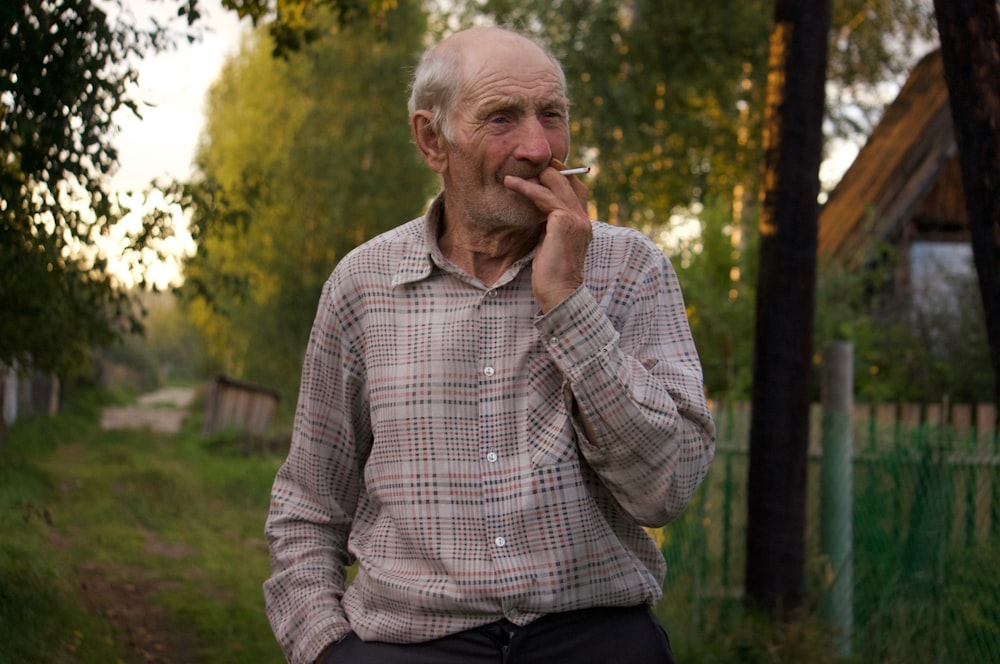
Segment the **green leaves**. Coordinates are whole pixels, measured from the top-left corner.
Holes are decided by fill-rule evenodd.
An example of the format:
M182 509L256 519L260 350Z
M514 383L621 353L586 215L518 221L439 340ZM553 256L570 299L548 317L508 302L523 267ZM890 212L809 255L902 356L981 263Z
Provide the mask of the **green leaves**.
M91 348L111 343L121 331L139 326L139 310L121 283L107 273L107 255L100 245L110 237L111 227L129 211L107 192L107 177L117 165L117 152L113 145L116 112L136 108L128 94L136 76L133 57L170 44L166 28L141 29L107 13L91 0L25 0L5 4L0 12L0 199L0 363L53 371L66 371L83 364ZM134 236L130 249L140 256L157 235L155 224Z
M424 31L424 15L409 3L401 4L387 24L395 39L384 40L363 25L341 26L337 16L321 12L316 27L325 36L282 58L274 58L271 34L258 30L236 58L229 62L210 94L206 127L197 161L202 177L187 187L188 203L198 241L198 254L187 264L185 291L192 316L207 336L213 355L230 373L280 389L289 402L293 401L303 353L322 285L339 258L366 239L421 214L433 187L433 178L410 141L405 98L409 73L418 56Z
M696 5L670 0L621 2L606 0L565 0L559 3L514 3L498 0L466 3L470 15L481 12L494 16L499 22L536 27L564 63L574 106L572 110L574 146L580 159L596 163L596 176L589 182L600 218L641 227L663 227L674 212L710 197L727 196L734 184L757 181L759 108L770 15L765 1Z

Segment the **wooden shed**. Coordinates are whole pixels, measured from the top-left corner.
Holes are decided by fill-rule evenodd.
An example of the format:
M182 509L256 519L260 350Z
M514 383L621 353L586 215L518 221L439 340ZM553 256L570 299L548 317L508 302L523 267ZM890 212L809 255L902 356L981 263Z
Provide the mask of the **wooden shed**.
M272 389L240 381L221 375L212 382L207 399L203 431L207 435L231 428L239 429L254 436L263 435L270 423L280 400L278 392Z
M851 166L830 195L820 214L818 245L819 257L851 270L861 268L880 260L884 247L892 247L895 255L902 259L895 263L897 283L908 281L910 251L916 242L969 243L969 230L958 155L940 51L933 51L918 63Z

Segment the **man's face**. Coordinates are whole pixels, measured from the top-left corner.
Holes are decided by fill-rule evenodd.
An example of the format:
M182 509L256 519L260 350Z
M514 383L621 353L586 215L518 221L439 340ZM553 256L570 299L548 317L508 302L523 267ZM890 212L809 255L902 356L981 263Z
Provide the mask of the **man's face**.
M532 179L548 166L553 157L565 160L569 146L568 105L558 71L541 50L526 40L512 40L508 38L491 43L476 44L471 47L467 64L466 84L453 118L453 140L447 147L447 167L443 173L448 216L458 215L455 220L483 230L540 224L546 218L529 199L507 189L503 183L504 176L511 175Z

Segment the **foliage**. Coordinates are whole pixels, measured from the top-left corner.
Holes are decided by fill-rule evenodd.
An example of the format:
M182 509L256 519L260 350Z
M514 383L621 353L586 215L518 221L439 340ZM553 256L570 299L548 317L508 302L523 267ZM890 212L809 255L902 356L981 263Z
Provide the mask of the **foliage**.
M818 271L814 349L814 368L810 399L817 403L821 395L819 362L823 347L830 342L849 341L854 349L855 400L864 403L901 402L931 403L936 402L971 403L992 401L992 386L983 310L974 274L960 275L937 269L939 284L947 287L947 296L925 297L892 289L893 252L887 250L884 260L863 271L848 272L825 262ZM708 393L714 400L731 401L748 400L753 339L744 332L753 328L755 291L755 250L752 243L739 252L734 248L724 212L706 208L699 216L701 235L671 252L687 301L691 326L702 361ZM742 254L733 261L740 268L740 280L731 281L728 251Z
M759 125L748 111L759 106L770 16L763 1L692 6L688 3L638 0L626 3L608 0L568 0L558 3L527 3L502 0L464 2L466 23L484 14L498 22L540 33L564 64L574 105L572 126L577 160L595 164L595 175L589 182L601 218L629 225L665 224L677 207L687 209L707 196L730 198L733 186L754 178L759 154Z
M399 0L222 0L222 6L237 12L240 17L249 17L255 26L266 25L270 36L274 55L287 56L325 35L335 34L340 28L360 24L375 28L376 32L388 37L399 25L391 26L391 14L400 4ZM324 14L335 17L335 23L326 23L318 17ZM187 0L193 11L197 12L197 0ZM403 4L408 4L410 0L402 0Z
M191 316L207 338L210 354L230 374L277 388L289 402L294 395L304 349L321 287L336 261L365 239L422 213L434 180L410 142L403 91L424 34L422 14L411 4L402 4L387 23L394 38L382 41L361 26L347 27L326 38L316 40L284 59L272 58L270 37L259 31L228 64L210 93L206 127L197 161L202 177L184 190L184 204L193 210L193 226L198 242L197 254L188 262L183 292ZM337 24L328 16L324 26Z
M106 389L127 390L137 393L152 390L166 383L187 382L201 379L214 373L205 358L204 339L187 316L181 311L178 299L175 293L150 291L138 294L146 313L143 334L126 334L117 342L96 354L93 381Z
M557 3L527 3L508 0L470 0L460 5L466 25L486 15L499 22L538 32L564 62L573 101L574 160L595 164L595 175L588 181L600 218L637 226L655 237L670 233L675 217L697 217L704 237L680 248L679 268L710 392L715 398L745 398L749 392L755 286L758 203L766 48L773 14L773 1L692 5L678 2L567 0ZM902 76L933 33L933 18L925 5L907 0L848 0L836 3L830 57L827 135L859 140L873 123L885 101L877 86Z
M802 615L796 620L776 622L763 615L746 610L735 625L708 638L708 646L702 651L686 661L719 664L798 664L802 662L811 662L815 664L832 664L841 661L836 655L836 637L829 628L814 616Z
M539 32L564 61L575 106L574 138L579 159L595 162L599 169L592 183L601 218L642 226L652 221L663 224L677 207L689 209L700 202L733 200L742 194L753 200L759 187L764 82L768 36L773 14L773 0L693 5L672 0L567 0L557 3L527 3L508 0L469 0L463 4L466 24L485 14L500 22ZM933 33L933 18L925 4L908 0L847 0L838 3L834 23L836 39L831 40L830 91L828 135L858 140L868 131L885 101L876 87L904 75Z
M865 140L877 122L887 101L882 90L900 87L916 60L938 41L932 3L913 0L839 0L832 5L832 31L827 77L827 135L856 143Z
M136 79L135 63L144 53L169 47L173 35L162 25L143 29L127 22L122 5L114 16L92 0L23 0L5 3L0 11L0 286L0 364L29 366L48 371L63 371L79 366L92 347L108 345L121 331L138 327L141 311L122 283L107 271L107 243L111 227L127 212L108 192L106 179L118 163L113 143L116 113L140 111L129 92ZM153 215L125 239L134 263L140 267L150 254L144 252L170 231L164 215Z
M166 381L190 382L211 375L214 371L206 356L204 339L199 331L184 313L179 298L175 292L162 293L146 292L142 297L147 314L143 342L156 360L160 377Z
M753 330L756 274L756 235L743 232L742 226L731 223L731 210L717 205L707 205L698 216L699 227L695 237L680 243L673 260L685 296L690 324L703 367L706 390L713 399L742 400L749 398L751 379L750 373L753 339L746 331Z
M756 236L749 222L755 218L759 176L762 99L768 31L772 14L770 1L692 6L674 2L567 0L557 3L527 3L504 0L468 0L463 3L439 4L432 31L440 33L486 18L540 33L564 62L574 102L573 120L574 162L592 163L596 168L589 182L599 218L638 226L655 237L670 230L674 219L698 210L699 224L713 236L683 247L685 295L695 317L693 324L714 396L743 397L749 388L753 286ZM831 100L838 108L827 130L842 134L849 125L861 132L884 100L874 93L877 84L906 71L915 53L933 30L928 8L908 0L848 0L837 4L831 52ZM278 9L257 3L241 3L240 13L275 25L316 16L318 7L331 7L337 18L312 32L314 38L352 25L375 43L385 40L393 15L413 10L409 3L318 1L284 3ZM217 354L238 372L248 370L238 359L253 354L232 330L250 324L230 316L212 316L208 299L194 311L213 339ZM226 186L205 179L207 205L232 217L230 228L256 223L257 211L242 205ZM254 277L239 270L216 270L212 281L248 300ZM206 144L204 155L226 147L215 139ZM739 281L726 283L731 273L743 275ZM262 153L276 154L273 141ZM725 244L739 234L738 247ZM285 52L291 66L296 54ZM234 229L230 243L240 242Z
M124 337L118 342L97 354L95 365L97 376L101 384L123 390L129 390L136 393L153 390L161 385L161 374L157 360L141 334L131 334Z
M439 32L487 18L541 34L564 63L575 103L584 108L574 126L577 157L600 168L592 183L601 218L639 225L666 222L672 211L708 197L730 195L734 186L743 185L745 191L757 191L760 124L768 31L773 13L771 0L693 5L674 0L564 0L555 3L502 0L469 0L437 4ZM858 138L867 133L884 103L876 87L903 76L918 53L934 36L933 17L927 5L913 0L846 0L837 3L831 47L831 77L830 135ZM314 24L320 7L338 16L332 30L347 24L363 24L380 38L387 35L393 13L406 11L407 2L388 0L225 0L224 5L257 22L268 22L278 52L286 53L331 30Z
M991 401L992 386L983 310L975 277L937 270L939 284L947 287L947 295L929 298L892 290L892 251L868 270L849 272L827 263L818 270L814 355L815 368L810 397L814 403L820 400L819 364L822 348L829 342L850 341L854 350L855 399L860 402L974 403ZM744 332L753 328L755 289L754 245L745 246L742 253L732 246L731 227L725 224L725 212L707 208L699 214L700 235L671 251L685 295L692 329L701 358L707 390L713 399L732 402L749 399L752 338ZM741 270L739 281L731 281L728 251L747 255L734 260Z
M846 273L829 264L820 269L817 289L816 349L829 341L850 341L854 347L856 399L863 402L939 402L943 400L972 403L990 401L992 393L992 379L983 310L975 276L950 273L942 267L934 268L939 286L945 286L947 295L932 297L913 292L901 293L892 288L891 251L885 262L862 272ZM814 388L814 398L819 398L818 383Z

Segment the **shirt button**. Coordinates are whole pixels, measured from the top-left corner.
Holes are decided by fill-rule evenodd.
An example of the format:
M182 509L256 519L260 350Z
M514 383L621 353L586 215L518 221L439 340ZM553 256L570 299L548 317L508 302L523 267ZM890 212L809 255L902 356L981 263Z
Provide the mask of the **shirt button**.
M552 346L557 346L559 343L559 338L555 336L551 336L548 341L549 345Z
M486 366L484 369L484 374L489 377L493 376L495 374L495 370L494 367L490 366Z
M494 540L494 544L498 547L504 547L506 544L506 539L502 536L497 536Z
M486 456L487 461L491 463L495 463L498 459L498 455L494 452L489 452Z
M520 615L520 611L516 608L512 608L508 610L507 614L509 618L516 618Z

